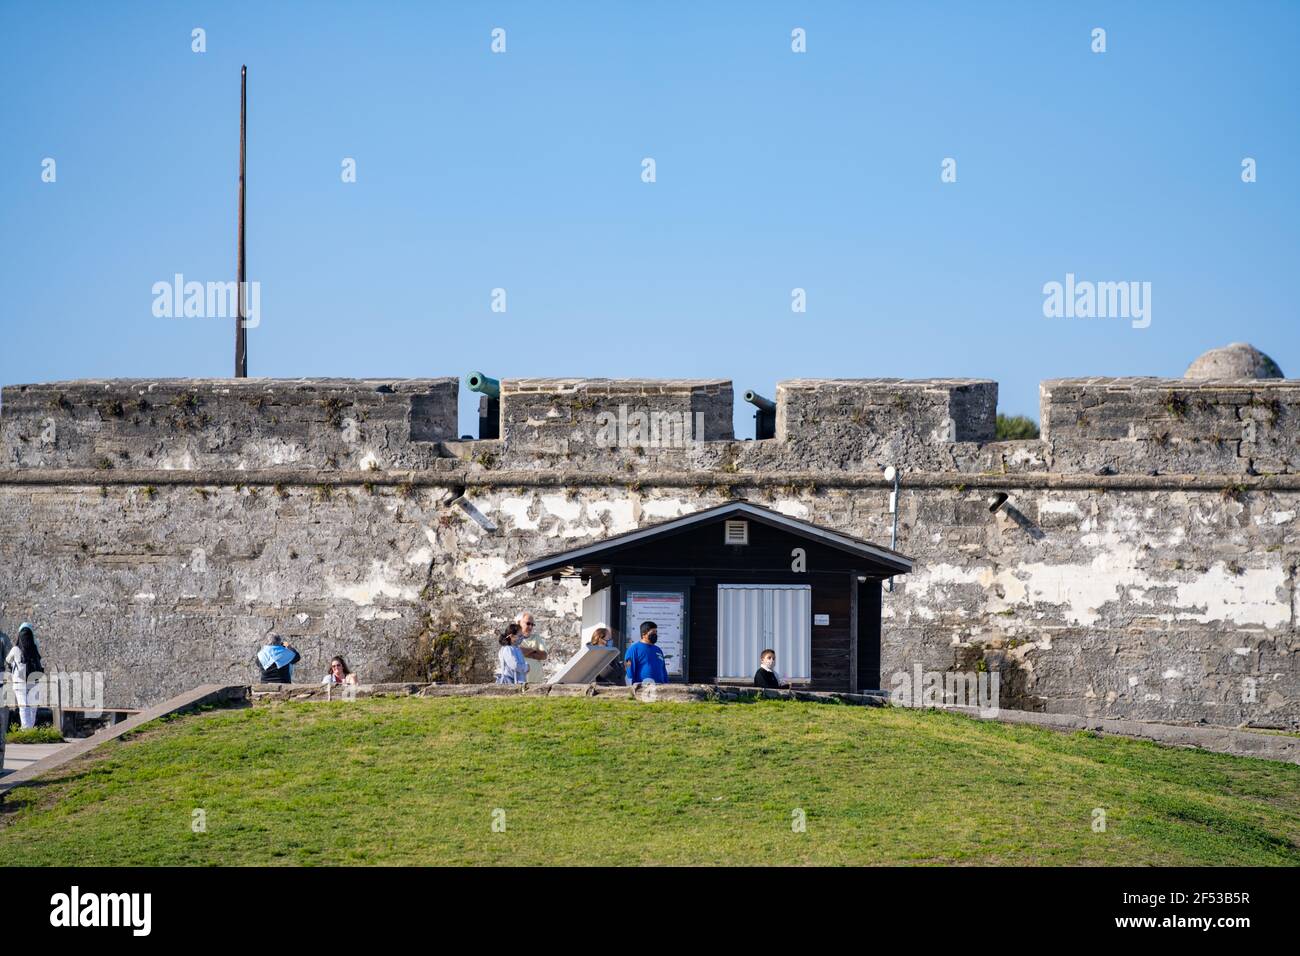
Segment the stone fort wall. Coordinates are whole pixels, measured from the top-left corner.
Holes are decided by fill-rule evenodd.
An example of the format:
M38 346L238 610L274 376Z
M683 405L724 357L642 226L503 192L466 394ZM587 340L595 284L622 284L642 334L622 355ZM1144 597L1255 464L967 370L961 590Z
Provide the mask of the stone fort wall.
M882 683L897 671L998 669L1003 675L1004 705L1088 715L1300 727L1296 570L1300 557L1300 380L1068 379L1042 383L1040 440L995 442L996 383L984 380L792 380L777 386L776 437L758 442L733 436L733 386L727 381L518 379L502 382L500 439L458 440L456 378L415 380L110 380L9 386L0 399L0 629L36 621L46 660L61 669L105 671L109 704L126 707L157 701L198 683L248 681L256 648L276 632L303 651L302 680L318 680L330 656L341 652L367 681L400 678L420 641L447 630L474 636L491 652L496 631L520 609L534 611L556 667L576 649L582 585L567 580L503 590L504 572L522 560L740 497L886 544L891 536L885 465L902 473L898 547L918 562L884 597ZM1010 498L992 514L987 498L1000 490ZM474 512L451 503L464 494Z

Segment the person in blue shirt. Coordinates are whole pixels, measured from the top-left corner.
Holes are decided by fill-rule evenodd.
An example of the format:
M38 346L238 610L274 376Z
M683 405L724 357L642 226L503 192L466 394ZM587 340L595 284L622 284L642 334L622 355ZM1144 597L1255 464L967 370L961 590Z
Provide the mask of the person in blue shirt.
M643 682L668 683L668 677L663 652L656 646L657 638L657 626L654 622L646 621L640 626L640 640L629 647L625 655L626 680L629 685Z

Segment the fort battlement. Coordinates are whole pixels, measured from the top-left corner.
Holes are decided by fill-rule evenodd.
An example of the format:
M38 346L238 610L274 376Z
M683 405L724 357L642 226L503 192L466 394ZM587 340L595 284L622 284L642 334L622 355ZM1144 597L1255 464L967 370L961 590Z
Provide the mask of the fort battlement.
M152 704L197 683L249 681L253 652L273 632L299 647L311 679L340 653L368 680L408 679L413 660L439 635L456 634L491 652L496 631L519 610L532 610L559 664L576 650L582 587L570 579L505 590L505 575L517 563L740 497L875 542L889 545L894 524L884 466L901 472L897 547L917 561L882 601L881 681L895 672L996 669L1005 674L1003 706L1110 717L1300 727L1300 641L1297 637L1300 488L1300 380L1081 378L1042 383L1040 440L996 441L997 384L981 379L798 379L781 382L773 393L773 437L754 440L733 430L736 394L727 380L504 379L495 405L499 438L463 440L457 427L458 379L420 379L105 380L7 386L0 401L0 629L35 620L47 659L61 669L103 671L109 706ZM995 512L988 505L994 490L1008 496Z
M456 378L390 380L314 379L183 379L79 381L5 387L0 394L0 468L86 468L108 470L294 469L298 468L365 469L372 466L367 454L382 455L391 467L419 468L440 454L436 443L455 438L458 386Z
M931 379L789 380L776 386L775 437L753 442L733 435L733 384L724 380L509 379L501 383L499 439L460 441L457 426L458 380L447 379L111 380L8 386L0 402L0 470L87 469L106 471L195 470L447 471L455 460L477 469L605 471L876 473L887 464L920 472L1038 472L1062 475L1282 475L1300 470L1300 379L1202 381L1148 378L1097 378L1048 380L1040 386L1042 439L996 442L997 384L987 380Z
M1293 473L1300 465L1300 380L1276 379L1242 380L1197 380L1146 378L1093 378L1049 380L1041 384L1041 438L1051 446L1053 470L1131 473L1149 469L1179 473L1268 474Z

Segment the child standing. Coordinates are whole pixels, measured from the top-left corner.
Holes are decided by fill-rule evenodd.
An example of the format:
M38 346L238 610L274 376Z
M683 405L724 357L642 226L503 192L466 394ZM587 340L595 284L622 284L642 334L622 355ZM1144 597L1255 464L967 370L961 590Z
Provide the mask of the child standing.
M754 676L753 686L778 689L788 686L781 683L780 676L774 669L776 656L774 650L769 648L762 651L760 657L760 665Z

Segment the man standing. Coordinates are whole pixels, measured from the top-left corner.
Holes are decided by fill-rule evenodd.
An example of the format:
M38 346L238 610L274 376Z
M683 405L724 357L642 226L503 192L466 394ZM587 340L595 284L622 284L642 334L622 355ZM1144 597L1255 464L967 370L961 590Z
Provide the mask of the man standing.
M668 683L668 677L663 653L657 646L657 624L648 620L640 625L640 640L629 647L625 656L626 680L629 685L645 682Z
M519 626L520 636L516 643L528 660L545 661L548 656L543 643L535 637L535 622L532 614L525 611L517 615L516 622ZM529 666L526 682L538 683L543 680L542 668Z

